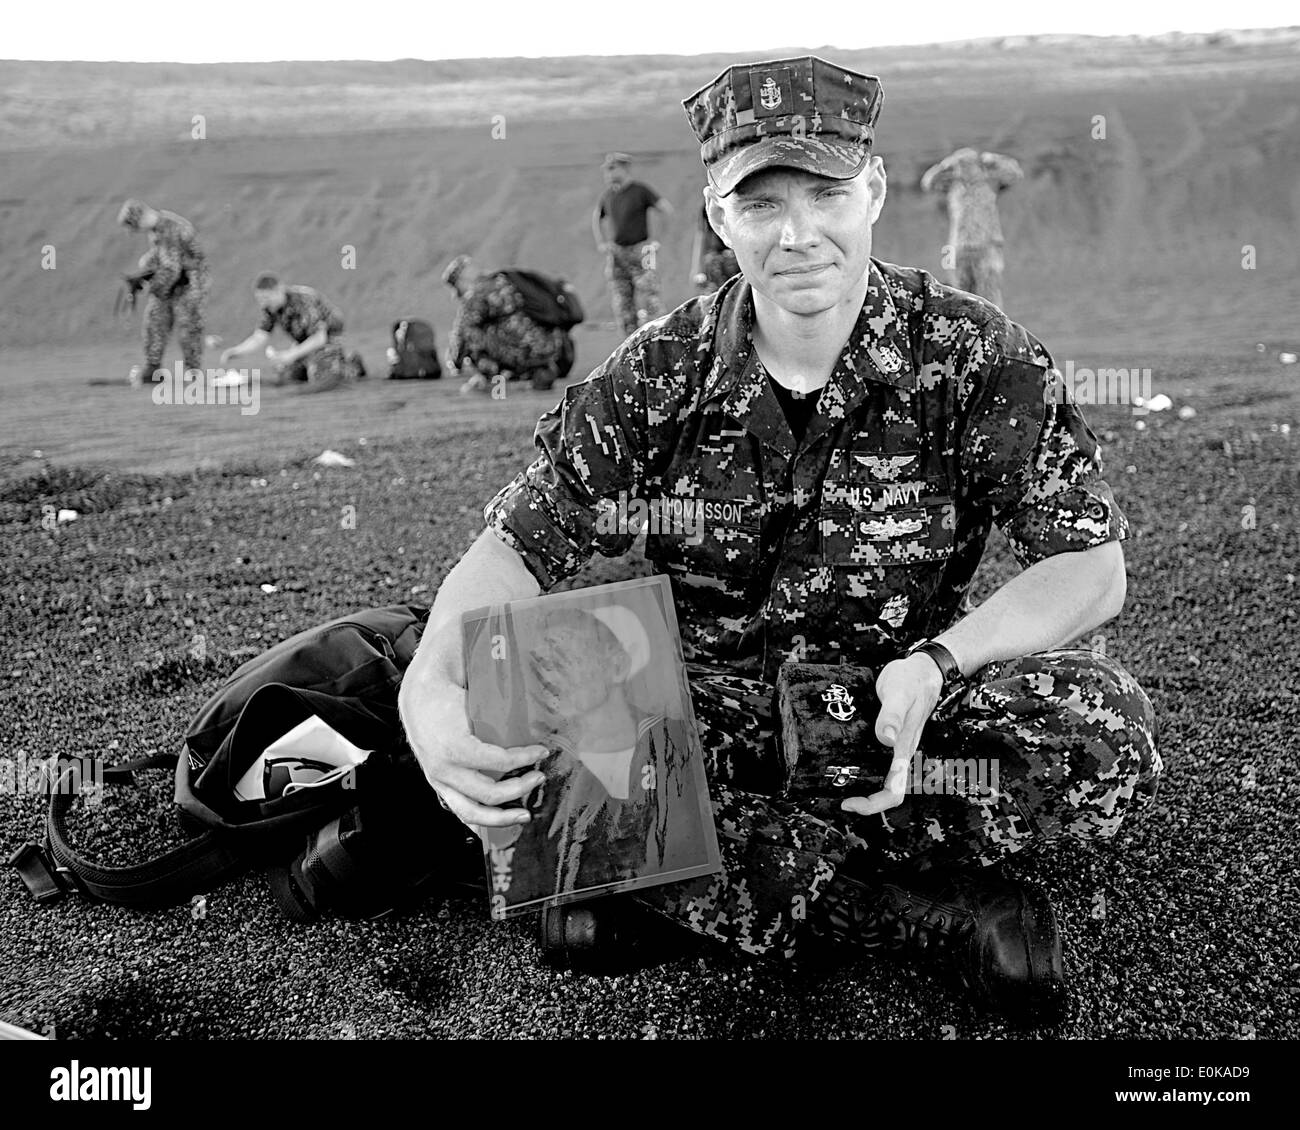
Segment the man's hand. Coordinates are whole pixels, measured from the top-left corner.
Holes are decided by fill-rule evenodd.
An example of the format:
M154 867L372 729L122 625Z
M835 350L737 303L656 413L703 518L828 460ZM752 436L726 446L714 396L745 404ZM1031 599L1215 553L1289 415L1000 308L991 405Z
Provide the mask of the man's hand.
M862 815L870 815L898 806L903 800L909 772L925 724L938 703L943 683L938 665L927 655L921 653L887 663L877 678L876 689L881 705L875 728L877 740L894 750L884 789L867 797L850 797L841 804L842 810Z
M275 348L271 346L267 346L265 353L266 358L274 365L281 366L285 366L294 359L291 355L294 351L288 348L281 350Z
M498 806L521 799L542 783L545 777L539 770L500 782L494 778L535 764L550 753L545 746L502 748L476 739L470 731L466 709L466 689L444 679L431 676L403 685L401 711L410 744L428 780L446 808L470 828L508 826L525 823L531 818L526 809L503 809Z

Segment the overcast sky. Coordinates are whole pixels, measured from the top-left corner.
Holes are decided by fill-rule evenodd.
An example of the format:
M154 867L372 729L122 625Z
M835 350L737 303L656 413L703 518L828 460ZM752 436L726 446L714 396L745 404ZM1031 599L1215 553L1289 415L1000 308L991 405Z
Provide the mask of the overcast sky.
M871 47L1023 34L1060 33L1111 35L1284 26L1300 21L1295 0L1158 0L1076 0L1072 3L992 3L992 11L970 0L913 0L909 3L833 0L810 4L789 0L518 0L434 0L423 9L416 0L330 0L320 3L225 0L209 6L182 0L73 0L65 3L17 0L5 10L0 57L12 59L214 62L231 61L492 57L748 51L781 46Z

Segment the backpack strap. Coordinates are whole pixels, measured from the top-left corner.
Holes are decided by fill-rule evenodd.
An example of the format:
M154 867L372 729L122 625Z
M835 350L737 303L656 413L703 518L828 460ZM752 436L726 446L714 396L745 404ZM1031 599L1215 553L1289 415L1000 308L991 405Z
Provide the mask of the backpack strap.
M251 860L232 850L227 841L211 830L173 849L138 864L122 867L101 865L79 854L68 842L67 814L87 782L86 759L66 764L54 781L44 843L25 843L9 860L38 902L52 902L72 889L96 900L137 907L153 907L179 903L194 894L205 892L250 867ZM159 754L98 771L104 780L114 783L129 783L133 769L166 767L173 759Z

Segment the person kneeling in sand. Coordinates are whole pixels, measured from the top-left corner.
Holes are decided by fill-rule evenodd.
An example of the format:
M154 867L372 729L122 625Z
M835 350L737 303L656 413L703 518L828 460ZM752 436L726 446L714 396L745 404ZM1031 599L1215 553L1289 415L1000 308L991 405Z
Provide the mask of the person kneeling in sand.
M530 382L529 387L542 391L568 376L574 362L574 346L568 331L558 326L541 324L527 313L525 299L506 271L479 272L468 255L458 255L450 261L441 278L457 293L458 307L449 337L447 356L448 368L466 378L460 392L489 392L508 381Z
M306 382L305 392L328 391L348 381L365 376L365 367L359 353L347 353L340 339L344 326L342 314L330 300L309 286L284 285L274 274L261 274L254 284L254 297L263 313L258 328L242 342L223 351L219 362L224 366L236 357L263 349L278 325L296 342L291 348L278 350L267 347L266 356L276 367L276 385L298 380Z

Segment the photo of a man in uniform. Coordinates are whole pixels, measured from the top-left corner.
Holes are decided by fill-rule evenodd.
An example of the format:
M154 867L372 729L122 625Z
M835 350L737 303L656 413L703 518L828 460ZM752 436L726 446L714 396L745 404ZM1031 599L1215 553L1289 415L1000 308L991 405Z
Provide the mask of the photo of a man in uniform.
M558 606L549 609L535 622L522 618L514 625L522 652L518 674L525 712L527 733L511 737L548 746L552 753L538 766L545 779L521 801L533 817L527 825L486 829L494 894L503 894L511 908L554 896L567 896L659 876L699 874L708 854L701 799L706 789L698 757L693 759L690 732L681 711L647 711L637 704L633 683L652 661L650 636L635 610L613 603L589 608Z

